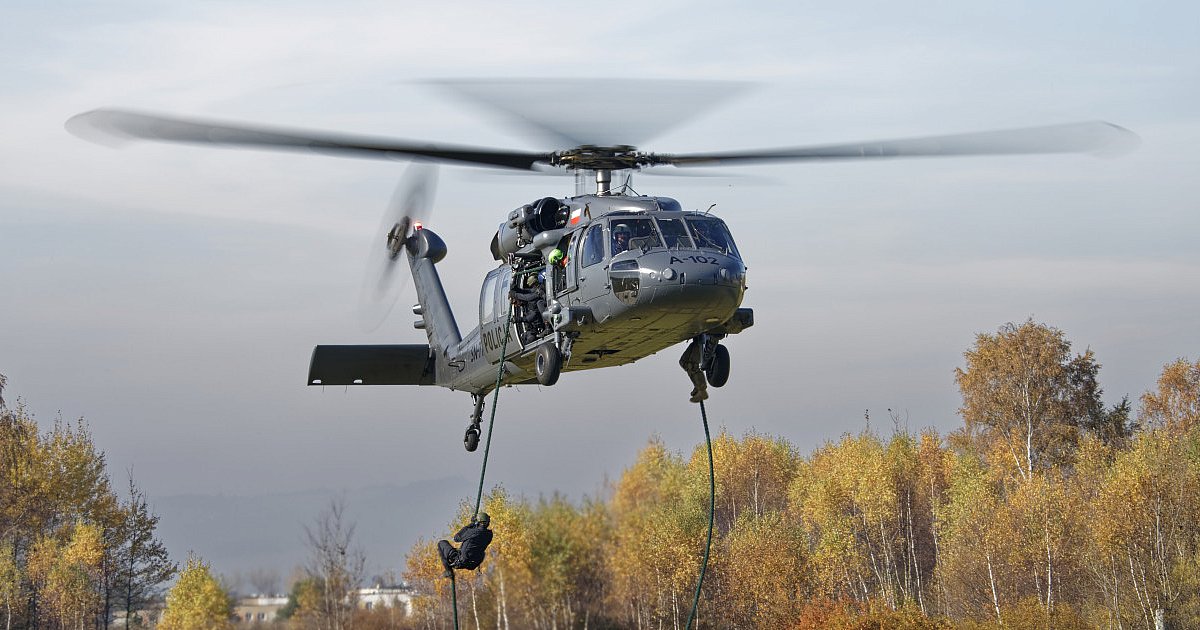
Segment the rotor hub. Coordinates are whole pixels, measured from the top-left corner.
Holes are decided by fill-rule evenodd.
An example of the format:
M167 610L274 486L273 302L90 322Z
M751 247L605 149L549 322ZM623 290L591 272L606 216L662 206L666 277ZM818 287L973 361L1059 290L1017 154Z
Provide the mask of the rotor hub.
M655 155L637 151L635 147L628 145L599 146L595 145L581 145L581 146L551 154L550 163L555 166L560 166L572 170L611 170L634 169L655 164Z
M395 223L386 235L386 245L389 258L395 260L403 248L407 238L410 221L409 217L405 217L399 222Z

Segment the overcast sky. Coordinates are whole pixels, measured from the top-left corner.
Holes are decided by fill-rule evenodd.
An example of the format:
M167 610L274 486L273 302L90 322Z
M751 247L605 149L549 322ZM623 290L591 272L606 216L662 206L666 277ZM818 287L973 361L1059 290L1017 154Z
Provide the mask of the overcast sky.
M804 451L863 427L865 409L883 430L891 407L914 428L956 429L959 398L951 375L976 334L1031 317L1063 329L1077 350L1095 350L1108 402L1147 390L1166 361L1200 355L1200 177L1200 37L1200 6L1193 2L778 2L736 7L728 2L491 3L327 2L7 2L0 11L0 370L40 421L85 416L113 471L129 468L153 498L189 493L242 495L477 476L480 456L461 449L470 396L433 388L305 388L311 347L320 343L421 343L425 334L411 327L411 289L380 331L362 333L355 308L367 244L404 164L145 143L119 150L88 144L62 129L68 116L108 105L293 126L520 149L551 149L414 81L458 77L595 77L594 91L619 90L622 78L752 80L758 89L639 147L668 153L863 140L1104 119L1137 131L1143 146L1120 159L1069 156L971 158L729 168L718 179L636 178L635 188L724 216L748 263L754 327L726 341L734 361L731 379L707 404L713 422L737 435L752 430L785 436ZM703 439L696 407L685 402L690 388L673 348L627 367L566 375L554 386L503 389L488 479L521 493L593 493L627 466L652 433L684 451ZM493 231L509 210L539 197L573 193L570 177L503 177L479 168L444 167L432 222L451 250L440 269L461 328L469 329Z

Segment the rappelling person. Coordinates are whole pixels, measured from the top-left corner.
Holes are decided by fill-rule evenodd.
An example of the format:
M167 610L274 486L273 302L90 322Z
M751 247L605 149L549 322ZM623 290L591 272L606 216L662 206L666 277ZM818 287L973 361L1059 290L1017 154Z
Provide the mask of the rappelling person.
M707 335L698 335L688 345L679 361L679 365L686 371L694 386L690 396L690 402L699 403L708 398L707 389L707 382L701 366L707 342Z
M486 549L493 537L493 532L488 528L490 524L490 516L484 512L480 512L476 520L465 526L453 537L453 541L461 543L460 548L456 548L450 543L445 540L438 541L438 549L439 557L445 569L443 576L454 579L453 569L474 570L484 561Z

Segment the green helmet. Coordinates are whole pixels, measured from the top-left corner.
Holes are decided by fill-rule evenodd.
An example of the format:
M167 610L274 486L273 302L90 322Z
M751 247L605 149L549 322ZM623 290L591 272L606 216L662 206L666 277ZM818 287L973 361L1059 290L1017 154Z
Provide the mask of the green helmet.
M490 516L485 512L480 512L477 517L477 522L487 527L490 523Z

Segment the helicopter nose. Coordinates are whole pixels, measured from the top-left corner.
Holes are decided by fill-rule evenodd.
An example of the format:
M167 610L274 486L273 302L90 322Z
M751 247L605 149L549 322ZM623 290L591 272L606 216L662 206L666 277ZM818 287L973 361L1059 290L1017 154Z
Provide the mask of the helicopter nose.
M610 274L615 295L626 304L668 310L681 314L720 318L732 313L740 304L745 288L745 268L738 259L702 253L676 251L667 253L656 252L644 255L635 260L621 261L612 266Z
M698 286L711 285L744 288L746 275L745 268L740 261L728 257L703 254L670 255L660 270L652 270L647 274L650 281L657 281L661 283L676 283L682 286Z

